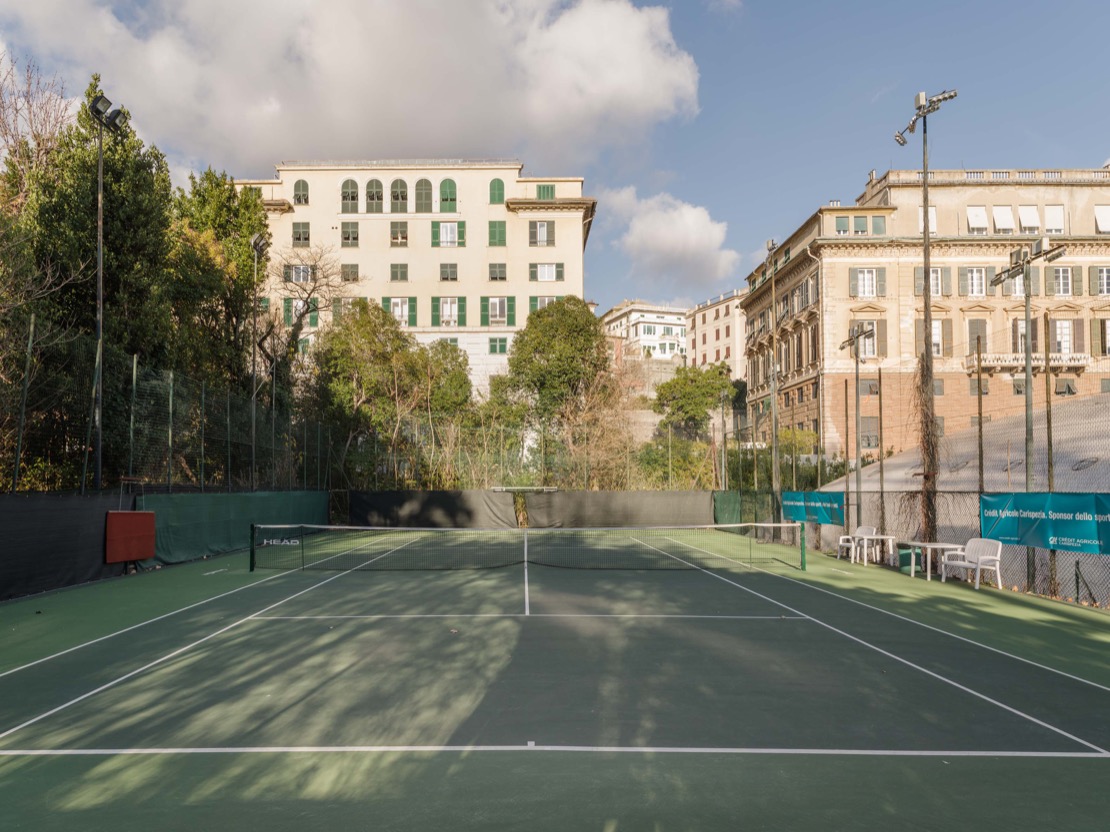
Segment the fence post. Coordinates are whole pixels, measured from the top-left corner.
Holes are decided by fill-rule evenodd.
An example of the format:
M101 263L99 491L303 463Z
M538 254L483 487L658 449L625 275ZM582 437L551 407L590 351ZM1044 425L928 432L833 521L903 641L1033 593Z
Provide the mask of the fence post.
M101 367L101 352L102 344L98 342L94 366L93 381L93 388L91 396L90 410L85 442L84 459L81 479L80 492L83 496L86 492L86 484L89 452L92 439L92 427L96 412L97 394L99 390L99 383Z
M231 470L232 466L231 443L231 390L229 385L227 392L226 417L227 433L226 449L227 461L225 477L228 492L230 493L232 489L232 483Z
M850 501L851 494L850 487L850 479L848 467L848 446L849 424L849 384L846 378L844 381L844 410L845 430L843 446L843 455L845 463L844 470L844 529L846 533L849 527Z
M271 483L271 488L276 490L277 486L277 460L276 437L276 361L274 361L271 368L271 454L272 460Z
M137 354L133 354L132 369L132 384L130 408L129 431L129 450L128 473L129 478L133 477L134 437L135 415L135 407L137 395Z
M322 477L321 474L321 463L322 441L322 424L317 421L317 490L321 490Z
M879 416L878 421L879 443L879 466L880 500L879 510L880 522L880 534L886 535L885 488L884 448L883 427L883 396L882 369L878 366L878 404Z
M168 446L167 469L167 493L172 493L172 465L173 443L173 404L174 380L173 371L169 370L169 376L168 411L168 425L167 438Z
M200 482L200 492L204 494L205 486L205 414L206 382L202 379L200 410L200 456L199 460Z
M33 312L30 316L29 332L21 397L13 477L11 492L15 493L17 489L20 471L22 443L25 421L26 405L28 394L35 326L35 316Z
M1053 427L1051 398L1052 394L1050 366L1049 314L1046 310L1044 314L1045 326L1045 362L1044 367L1046 399L1046 422L1047 486L1048 493L1054 491ZM1055 549L1049 549L1049 596L1054 597L1059 596L1059 587L1057 571L1057 553Z
M977 392L978 432L977 436L978 444L978 489L980 498L984 491L984 442L982 390L982 336L976 335L977 375Z

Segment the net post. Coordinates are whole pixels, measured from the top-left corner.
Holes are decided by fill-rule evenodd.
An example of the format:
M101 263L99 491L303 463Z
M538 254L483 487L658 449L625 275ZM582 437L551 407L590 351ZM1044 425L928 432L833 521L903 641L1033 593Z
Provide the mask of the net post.
M255 571L256 561L256 545L255 541L256 533L256 525L251 522L250 527L249 570L251 572Z
M800 565L801 571L806 571L806 532L804 523L798 523L800 544Z
M305 526L301 525L300 528L300 532L299 536L301 555L301 568L303 572L305 568Z

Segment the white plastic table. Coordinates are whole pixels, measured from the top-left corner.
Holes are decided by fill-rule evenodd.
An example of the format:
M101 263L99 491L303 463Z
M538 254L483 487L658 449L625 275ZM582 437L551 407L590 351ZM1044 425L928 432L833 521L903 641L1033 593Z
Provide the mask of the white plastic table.
M863 562L866 566L870 544L875 543L877 549L885 550L888 564L896 551L896 537L892 535L885 535L884 534L858 534L853 536L862 546Z
M914 556L915 551L919 550L924 554L926 562L926 574L927 580L931 580L931 572L932 554L934 550L942 553L947 550L962 548L962 544L916 541L904 541L903 544L911 549L910 574L911 578L915 576L915 568L916 560Z

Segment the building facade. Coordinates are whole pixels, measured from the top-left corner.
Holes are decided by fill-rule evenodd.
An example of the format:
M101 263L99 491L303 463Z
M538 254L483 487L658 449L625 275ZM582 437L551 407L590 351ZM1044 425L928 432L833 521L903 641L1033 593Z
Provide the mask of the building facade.
M1043 408L1047 397L1086 396L1110 391L1110 170L941 170L929 172L932 332L924 332L922 179L919 171L890 171L878 178L873 171L865 190L850 208L835 202L818 210L770 252L765 264L748 275L749 294L740 302L747 317L745 341L749 388L749 417L756 440L769 440L774 393L779 427L814 429L827 453L855 453L855 356L844 343L859 328L873 334L860 340L860 437L863 453L914 448L919 440L914 378L919 351L928 345L934 356L936 414L941 435L976 426L981 397L984 422L1024 410L1025 290L1030 291L1035 408ZM1010 265L1011 252L1045 236L1066 250L1061 259L1033 264L1028 288L1019 279L992 286L992 280Z
M747 379L747 366L744 351L745 318L741 300L748 292L746 287L728 292L699 304L687 313L688 352L693 366L697 366L724 361L729 366L732 379Z
M308 306L302 347L309 348L318 331L341 314L344 306L359 298L382 305L421 343L447 338L467 354L475 390L485 392L490 376L506 372L509 345L530 314L562 296L584 297L583 256L597 202L583 196L582 178L524 178L521 163L514 160L393 160L339 162L281 162L273 180L237 180L237 187L258 189L266 207L273 244L262 306L280 310L286 325Z
M669 361L686 355L686 310L637 300L625 300L601 316L604 332L614 346L614 356L619 361L622 357Z

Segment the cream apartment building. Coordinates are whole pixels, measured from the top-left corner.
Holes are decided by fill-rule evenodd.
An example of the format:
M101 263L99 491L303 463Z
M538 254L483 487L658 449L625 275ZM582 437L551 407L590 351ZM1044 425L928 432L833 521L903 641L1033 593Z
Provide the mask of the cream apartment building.
M883 446L897 451L917 445L917 418L913 400L917 347L928 344L934 356L936 414L942 435L973 427L978 420L977 343L982 351L983 421L1020 412L1024 409L1024 293L1031 292L1034 407L1045 407L1045 346L1051 394L1058 401L1110 391L1110 169L1038 170L939 170L930 172L932 332L924 333L921 172L892 170L878 178L873 171L864 191L850 207L835 202L821 208L769 251L766 263L748 276L749 294L740 302L747 319L745 346L749 382L748 405L756 440L769 439L773 354L778 368L777 401L780 427L796 426L816 431L827 453L855 452L854 354L840 345L861 325L874 333L860 342L861 447L879 449L878 369L882 368ZM1028 288L1013 280L993 287L992 279L1009 265L1011 251L1045 236L1067 250L1061 259L1033 264Z
M614 345L615 356L618 360L623 357L669 361L686 355L686 310L637 300L624 300L600 317L606 335Z
M692 364L697 366L724 361L729 366L732 379L747 379L747 365L744 348L745 318L740 301L747 293L747 287L728 292L700 303L687 313L688 353L691 357Z
M511 339L526 323L529 314L566 295L584 296L583 256L597 201L583 196L583 179L572 177L526 178L519 160L386 160L382 161L294 161L278 163L273 180L237 180L237 187L258 189L265 204L273 243L262 305L276 310L288 326L296 312L308 311L302 348L309 349L317 333L356 298L383 305L422 344L446 338L467 354L476 391L485 392L490 376L505 372ZM305 297L305 284L312 284L313 297Z

